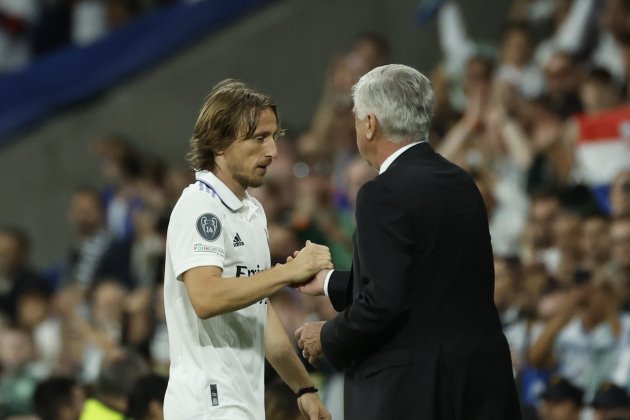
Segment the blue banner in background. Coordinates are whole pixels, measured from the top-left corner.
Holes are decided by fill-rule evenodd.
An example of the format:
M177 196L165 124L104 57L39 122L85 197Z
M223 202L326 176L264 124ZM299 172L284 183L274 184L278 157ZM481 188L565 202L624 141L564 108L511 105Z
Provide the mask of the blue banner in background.
M166 7L141 17L127 26L116 30L93 44L84 47L72 46L34 61L22 71L0 78L0 145L7 140L8 136L50 114L57 108L93 96L114 85L129 76L154 66L164 58L261 5L270 0L204 0L193 4L181 3Z
M418 26L422 26L432 21L438 13L440 8L446 3L446 0L421 0L415 12L414 17L415 22Z

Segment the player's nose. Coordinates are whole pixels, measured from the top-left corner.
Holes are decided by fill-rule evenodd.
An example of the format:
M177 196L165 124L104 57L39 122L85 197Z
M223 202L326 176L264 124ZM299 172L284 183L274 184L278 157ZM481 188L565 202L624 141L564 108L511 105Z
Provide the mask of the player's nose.
M274 159L277 157L278 153L278 149L276 141L270 135L265 141L265 156Z

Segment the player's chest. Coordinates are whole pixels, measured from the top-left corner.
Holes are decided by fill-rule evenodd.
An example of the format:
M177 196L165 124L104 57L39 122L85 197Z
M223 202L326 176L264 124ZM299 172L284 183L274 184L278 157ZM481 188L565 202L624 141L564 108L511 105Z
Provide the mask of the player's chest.
M246 218L233 216L226 220L224 236L225 246L225 263L224 271L231 272L231 277L242 277L251 276L261 271L268 269L270 264L270 258L266 225L260 217Z

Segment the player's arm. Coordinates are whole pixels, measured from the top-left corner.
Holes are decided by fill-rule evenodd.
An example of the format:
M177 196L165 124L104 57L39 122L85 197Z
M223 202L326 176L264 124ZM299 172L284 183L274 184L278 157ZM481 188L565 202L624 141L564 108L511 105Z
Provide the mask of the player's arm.
M267 325L265 332L265 348L266 358L285 383L296 393L301 389L312 387L313 384L304 366L298 357L285 331L281 322L271 304L268 307ZM309 419L330 419L330 415L323 405L317 393L304 393L297 401L299 407L303 415Z
M286 333L280 320L271 304L268 307L267 325L265 332L265 348L266 358L287 385L295 392L302 388L311 387L313 384L303 364L298 357L294 348Z
M183 273L182 278L187 289L193 308L198 316L203 319L244 308L269 296L281 288L290 284L304 282L321 270L332 268L330 251L327 247L311 243L307 243L294 260L286 264L277 266L249 277L223 278L221 268L214 266L204 266L192 268Z

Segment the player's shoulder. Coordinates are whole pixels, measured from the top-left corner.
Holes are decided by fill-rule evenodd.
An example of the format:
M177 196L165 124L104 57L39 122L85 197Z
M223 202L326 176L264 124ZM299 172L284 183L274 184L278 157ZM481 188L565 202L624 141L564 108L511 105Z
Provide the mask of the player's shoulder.
M254 197L250 194L248 194L248 200L256 207L256 211L259 212L266 221L266 213L263 206L258 199Z
M180 215L188 215L192 213L206 212L210 211L218 214L222 214L226 210L218 195L212 188L201 182L197 181L184 189L180 197L175 205L171 214L171 220Z
M264 210L262 205L259 200L250 194L248 194L247 198L249 199L251 203L259 209Z

